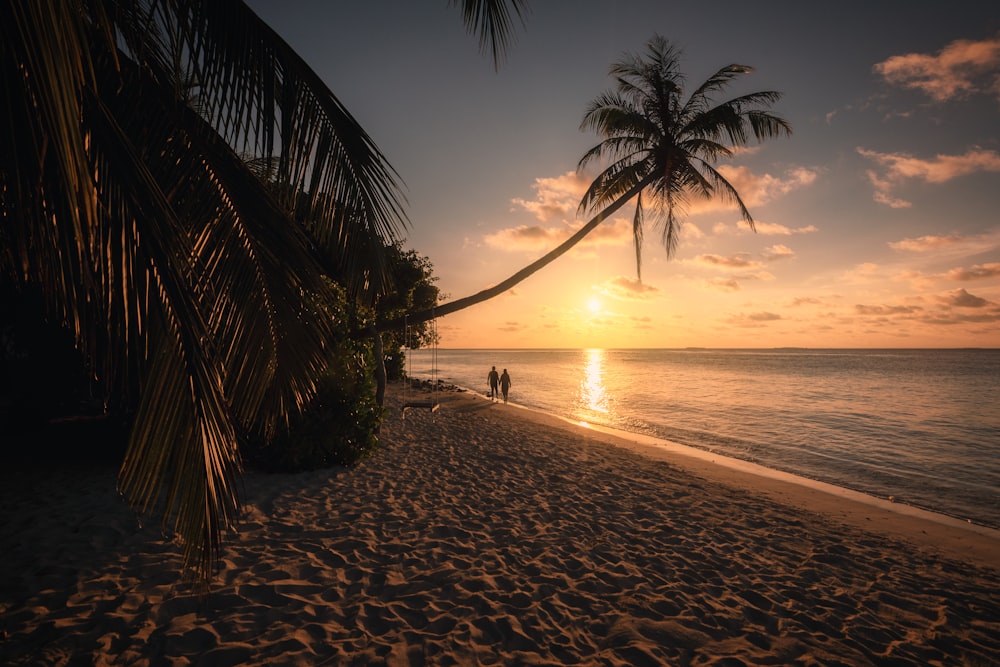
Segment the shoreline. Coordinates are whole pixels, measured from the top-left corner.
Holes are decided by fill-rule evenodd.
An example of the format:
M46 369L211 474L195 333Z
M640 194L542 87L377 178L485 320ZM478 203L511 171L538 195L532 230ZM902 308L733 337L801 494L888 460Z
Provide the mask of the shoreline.
M655 437L596 424L584 424L563 416L509 401L504 407L519 411L520 418L569 430L578 437L589 438L634 451L650 458L675 463L699 475L753 492L763 493L780 501L834 518L857 527L903 538L952 558L967 560L989 567L996 567L1000 560L1000 530L931 510L890 500L690 446ZM489 398L471 389L456 385L460 393L475 401L490 402Z

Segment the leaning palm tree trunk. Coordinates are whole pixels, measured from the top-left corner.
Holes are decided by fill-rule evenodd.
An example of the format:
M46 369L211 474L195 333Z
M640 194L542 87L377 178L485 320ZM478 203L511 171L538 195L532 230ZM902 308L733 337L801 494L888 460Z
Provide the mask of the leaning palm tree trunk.
M604 139L581 158L577 170L600 158L609 164L586 191L580 205L581 212L603 206L603 210L556 248L503 281L478 293L424 311L407 315L410 322L422 322L436 316L447 315L500 295L564 254L624 204L639 196L633 221L637 273L641 276L641 250L645 217L642 193L647 190L668 257L675 248L680 222L678 212L689 193L709 198L719 196L735 204L745 221L753 228L753 218L734 187L712 165L720 158L733 157L735 147L745 145L750 139L762 140L792 133L789 123L768 111L768 107L782 96L774 90L747 94L716 104L711 98L739 76L750 73L753 69L736 63L722 68L683 101L683 80L679 66L680 51L659 35L652 36L642 57L628 54L609 71L617 80L617 90L597 97L586 111L581 128L597 130ZM402 327L402 318L381 323L378 330Z
M595 216L564 242L543 256L499 283L466 297L435 306L434 308L409 314L405 318L411 325L456 312L496 297L515 286L563 255L575 246L604 221L616 212L653 182L653 177L647 177L624 195L617 199ZM381 323L374 328L374 333L401 328L404 324L404 318L395 318Z

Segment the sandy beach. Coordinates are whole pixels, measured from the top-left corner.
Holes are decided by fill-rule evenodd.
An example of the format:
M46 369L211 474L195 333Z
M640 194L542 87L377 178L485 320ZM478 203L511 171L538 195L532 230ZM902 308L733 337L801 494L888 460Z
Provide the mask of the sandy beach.
M380 453L355 467L291 475L246 474L245 518L238 534L229 535L212 592L203 599L178 579L179 549L152 526L141 527L115 492L115 466L9 466L0 475L0 665L834 665L1000 665L1000 535L888 503L870 502L715 461L620 438L462 392L438 392L440 411L413 410L400 420L398 393L391 392Z

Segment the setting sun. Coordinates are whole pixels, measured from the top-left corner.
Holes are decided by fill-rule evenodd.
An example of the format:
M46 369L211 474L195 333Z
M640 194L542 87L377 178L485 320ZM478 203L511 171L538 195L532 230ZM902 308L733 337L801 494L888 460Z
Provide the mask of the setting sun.
M587 302L587 307L591 314L595 315L601 313L602 305L600 300L596 298L592 298Z

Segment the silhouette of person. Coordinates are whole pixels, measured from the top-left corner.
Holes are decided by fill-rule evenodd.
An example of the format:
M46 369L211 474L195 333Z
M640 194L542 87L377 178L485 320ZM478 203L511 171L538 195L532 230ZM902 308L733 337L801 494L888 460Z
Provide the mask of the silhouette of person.
M508 373L507 369L504 369L502 374L499 380L504 402L506 405L508 396L508 392L511 385L511 379Z
M488 382L490 386L490 396L491 400L495 400L499 396L498 391L498 387L500 379L495 367L494 365L488 375Z

